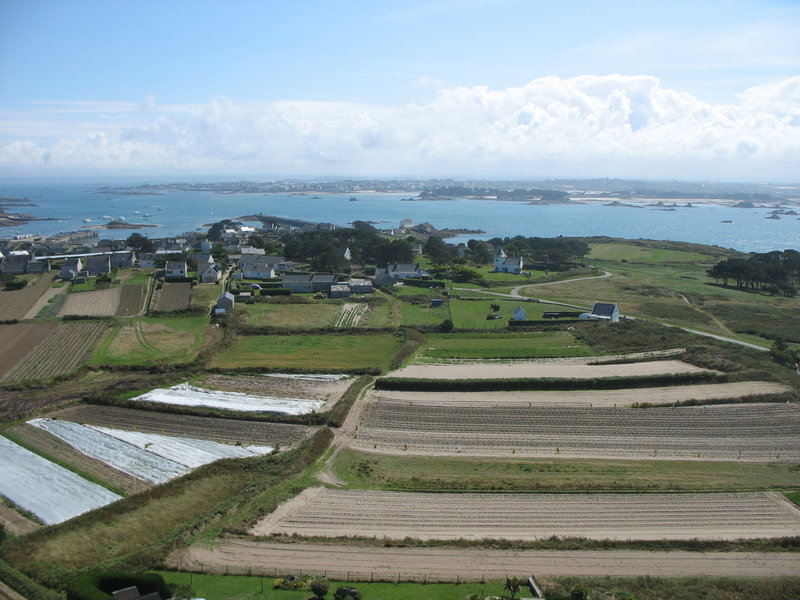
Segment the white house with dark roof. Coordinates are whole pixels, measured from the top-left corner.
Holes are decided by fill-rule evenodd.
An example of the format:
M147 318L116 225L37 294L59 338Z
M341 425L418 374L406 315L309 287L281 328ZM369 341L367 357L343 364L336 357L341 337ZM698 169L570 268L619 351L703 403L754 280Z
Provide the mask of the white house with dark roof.
M420 268L419 263L409 264L400 264L397 263L393 264L387 265L386 270L387 275L393 279L416 278L428 276L428 273Z
M198 268L198 274L202 283L217 283L221 280L222 274L221 268L215 263L208 264L203 262Z
M617 303L607 303L595 302L591 312L580 314L581 319L602 321L611 322L618 322L620 317Z
M165 279L176 278L183 278L187 277L187 266L186 261L167 261L165 268Z
M523 261L522 257L512 257L507 255L503 248L499 248L494 258L494 272L515 273L520 274L523 269Z

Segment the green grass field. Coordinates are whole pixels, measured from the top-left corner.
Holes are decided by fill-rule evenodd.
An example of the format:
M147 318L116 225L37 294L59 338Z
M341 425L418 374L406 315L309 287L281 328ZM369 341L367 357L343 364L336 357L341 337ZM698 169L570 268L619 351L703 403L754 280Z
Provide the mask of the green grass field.
M699 252L661 248L657 248L621 242L613 243L592 244L588 258L592 260L603 260L637 262L678 263L699 263L717 262L715 258L711 255Z
M314 595L307 590L299 591L273 590L274 578L242 575L213 575L191 574L179 572L160 572L169 584L190 585L197 596L210 600L227 600L233 598L237 600L306 600ZM330 588L327 598L331 598L339 586L349 586L357 588L366 600L409 600L417 598L428 600L462 600L471 594L479 594L481 598L491 595L500 595L503 591L503 585L497 582L449 584L395 583L348 582L329 580Z
M114 328L97 346L89 362L94 365L146 365L167 363L172 364L188 362L195 358L208 339L209 329L206 317L141 317L118 323Z
M203 284L199 283L192 288L190 308L198 308L209 309L212 303L215 303L219 295L223 293L222 285L214 284Z
M391 335L298 335L296 336L242 336L236 339L233 345L213 358L210 365L213 368L249 368L304 369L321 371L332 370L386 369L399 346L398 339Z
M477 333L461 334L430 334L425 337L425 342L417 356L420 360L449 358L460 359L488 359L587 356L594 354L588 346L576 340L572 334L566 331L553 331L551 332L537 333L481 334Z
M518 306L525 310L528 320L540 320L544 318L544 312L561 311L581 312L581 309L550 305L522 300L510 299L492 295L469 292L461 292L459 298L450 298L450 308L455 329L471 329L494 330L507 328L508 321L512 319L514 311ZM490 304L499 304L500 310L496 313L503 315L503 319L495 319L489 320L485 317L494 312L490 309Z
M458 492L481 491L579 492L594 491L632 491L655 492L688 491L719 492L761 490L783 490L797 488L800 483L800 469L797 464L645 460L603 460L547 459L517 460L435 457L410 457L363 453L345 448L337 455L334 465L335 475L353 488L404 491Z
M251 305L237 303L236 310L241 316L244 324L259 327L265 326L290 329L309 329L327 327L332 327L342 308L342 304L325 300L320 300L313 303L290 304L286 303L255 303Z

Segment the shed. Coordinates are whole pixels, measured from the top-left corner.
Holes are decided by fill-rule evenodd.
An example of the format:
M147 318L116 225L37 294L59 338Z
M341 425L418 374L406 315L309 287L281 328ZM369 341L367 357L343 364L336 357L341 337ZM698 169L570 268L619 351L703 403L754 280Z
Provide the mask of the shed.
M527 313L522 307L518 306L513 310L512 320L517 321L522 321L527 320Z
M233 309L235 304L235 298L233 294L229 292L225 292L217 298L216 308L218 309L222 308L228 310Z

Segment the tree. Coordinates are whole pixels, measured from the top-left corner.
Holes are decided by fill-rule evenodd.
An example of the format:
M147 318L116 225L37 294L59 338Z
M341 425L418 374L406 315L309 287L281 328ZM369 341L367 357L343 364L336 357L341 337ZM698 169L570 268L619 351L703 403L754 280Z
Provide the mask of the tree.
M511 600L516 600L519 590L521 583L518 577L515 576L510 578L506 577L504 586L507 591L508 589L509 595Z
M126 239L126 245L130 247L138 253L151 253L155 251L154 243L147 237L139 233L133 233Z
M316 577L311 580L309 584L309 588L316 598L321 600L326 596L329 591L329 583L326 577Z

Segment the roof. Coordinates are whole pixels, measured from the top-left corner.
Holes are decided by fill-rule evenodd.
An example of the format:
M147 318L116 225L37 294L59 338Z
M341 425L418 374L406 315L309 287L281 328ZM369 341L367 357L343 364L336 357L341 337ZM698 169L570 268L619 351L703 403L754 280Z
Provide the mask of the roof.
M419 263L413 264L393 264L387 266L387 273L391 274L394 273L402 273L411 272L415 273L420 270Z
M337 275L327 274L314 274L312 281L320 283L337 283Z
M235 300L235 296L230 292L224 292L218 297L217 302L221 301L222 300L229 300L233 301Z
M502 262L498 261L499 264L506 266L515 266L519 264L522 259L520 258L522 257L505 257Z
M184 261L168 261L166 264L166 270L185 269L186 267L186 262Z
M283 276L283 282L307 282L312 280L313 276L311 273L285 273Z
M604 303L596 302L593 307L591 314L595 316L606 318L612 318L614 312L617 308L617 304L608 303Z

